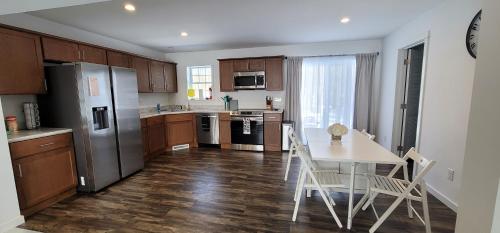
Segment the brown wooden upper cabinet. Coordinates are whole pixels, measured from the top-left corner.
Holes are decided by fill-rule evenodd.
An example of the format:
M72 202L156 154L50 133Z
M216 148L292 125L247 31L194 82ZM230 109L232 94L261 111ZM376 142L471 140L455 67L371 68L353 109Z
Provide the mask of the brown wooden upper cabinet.
M272 57L267 57L245 58L223 59L219 60L220 90L223 92L227 92L234 91L234 80L233 76L234 72L244 72L261 71L265 71L266 79L266 90L273 91L279 91L283 90L283 64L284 56L276 56Z
M131 68L132 67L131 62L132 64L132 59L130 55L124 53L112 51L107 51L107 60L109 65L112 66L123 67L127 68Z
M150 76L151 88L152 92L166 92L166 81L164 75L164 64L163 62L155 61L150 61L149 64L149 71Z
M245 72L249 71L249 59L235 59L233 62L233 72Z
M45 92L42 49L39 36L32 34L6 29L0 28L0 54L5 57L0 58L0 94L40 94Z
M171 93L176 93L178 90L177 83L177 79L176 64L174 63L164 63L164 74L166 85L166 92Z
M98 48L93 46L83 45L81 44L77 47L79 47L79 49L81 61L90 63L107 65L106 49Z
M131 61L131 65L133 69L135 69L137 74L138 88L138 92L141 93L147 93L152 92L149 72L149 60L144 58L138 57L132 57Z
M265 71L266 63L266 59L262 58L257 58L253 59L249 59L248 70L251 71Z
M220 89L221 92L230 92L234 91L234 83L233 72L234 74L233 67L233 60L220 60L219 63Z
M47 37L42 37L43 55L44 59L53 61L70 62L75 62L80 60L79 48L77 43L65 40L55 38Z
M273 91L279 91L283 90L283 62L284 58L282 57L277 57L275 58L266 58L265 63L266 86L266 90Z

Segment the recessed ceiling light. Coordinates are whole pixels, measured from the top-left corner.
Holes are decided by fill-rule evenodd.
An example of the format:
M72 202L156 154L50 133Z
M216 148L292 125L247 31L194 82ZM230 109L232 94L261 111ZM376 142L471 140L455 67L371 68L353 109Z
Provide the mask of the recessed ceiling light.
M129 3L124 5L124 9L130 12L134 12L136 10L134 5L133 5Z
M187 37L188 35L188 33L186 32L181 32L180 35L184 37Z
M340 21L340 22L345 24L349 22L350 22L350 18L347 17L343 17Z

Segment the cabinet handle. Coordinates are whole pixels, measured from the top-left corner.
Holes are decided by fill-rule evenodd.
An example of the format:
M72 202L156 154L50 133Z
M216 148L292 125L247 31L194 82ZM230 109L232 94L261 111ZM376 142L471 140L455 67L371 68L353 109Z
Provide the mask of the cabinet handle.
M278 117L266 117L269 119L276 119Z
M20 177L22 178L23 176L21 165L22 164L18 164L19 176Z
M56 144L53 142L49 142L51 143L48 143L44 144L38 146L43 148L44 147L50 146Z
M82 60L85 60L85 50L83 50L82 53Z

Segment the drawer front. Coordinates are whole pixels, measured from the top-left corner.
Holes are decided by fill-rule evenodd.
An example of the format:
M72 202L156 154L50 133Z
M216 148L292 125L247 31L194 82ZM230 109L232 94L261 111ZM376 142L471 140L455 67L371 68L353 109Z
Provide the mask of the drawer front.
M281 122L282 120L282 114L280 113L268 113L264 114L264 121L270 122L268 121Z
M72 134L70 133L63 134L35 139L24 141L12 143L10 145L11 156L13 160L28 156L29 155L45 152L65 147L72 147Z
M161 116L155 116L157 117L153 117L147 118L147 125L149 126L161 124L163 123L163 117Z
M230 120L230 114L228 113L219 113L219 120L225 120L223 121Z
M191 114L172 114L170 115L166 115L165 119L167 123L168 122L177 122L188 121L192 121L193 119L193 115Z

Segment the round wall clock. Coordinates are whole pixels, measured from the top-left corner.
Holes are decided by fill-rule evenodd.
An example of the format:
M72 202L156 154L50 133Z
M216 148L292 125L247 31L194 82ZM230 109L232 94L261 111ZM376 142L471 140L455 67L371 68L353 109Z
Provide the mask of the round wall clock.
M472 57L476 58L479 38L479 34L482 10L480 10L476 15L470 24L467 32L466 39L466 46L468 51Z

